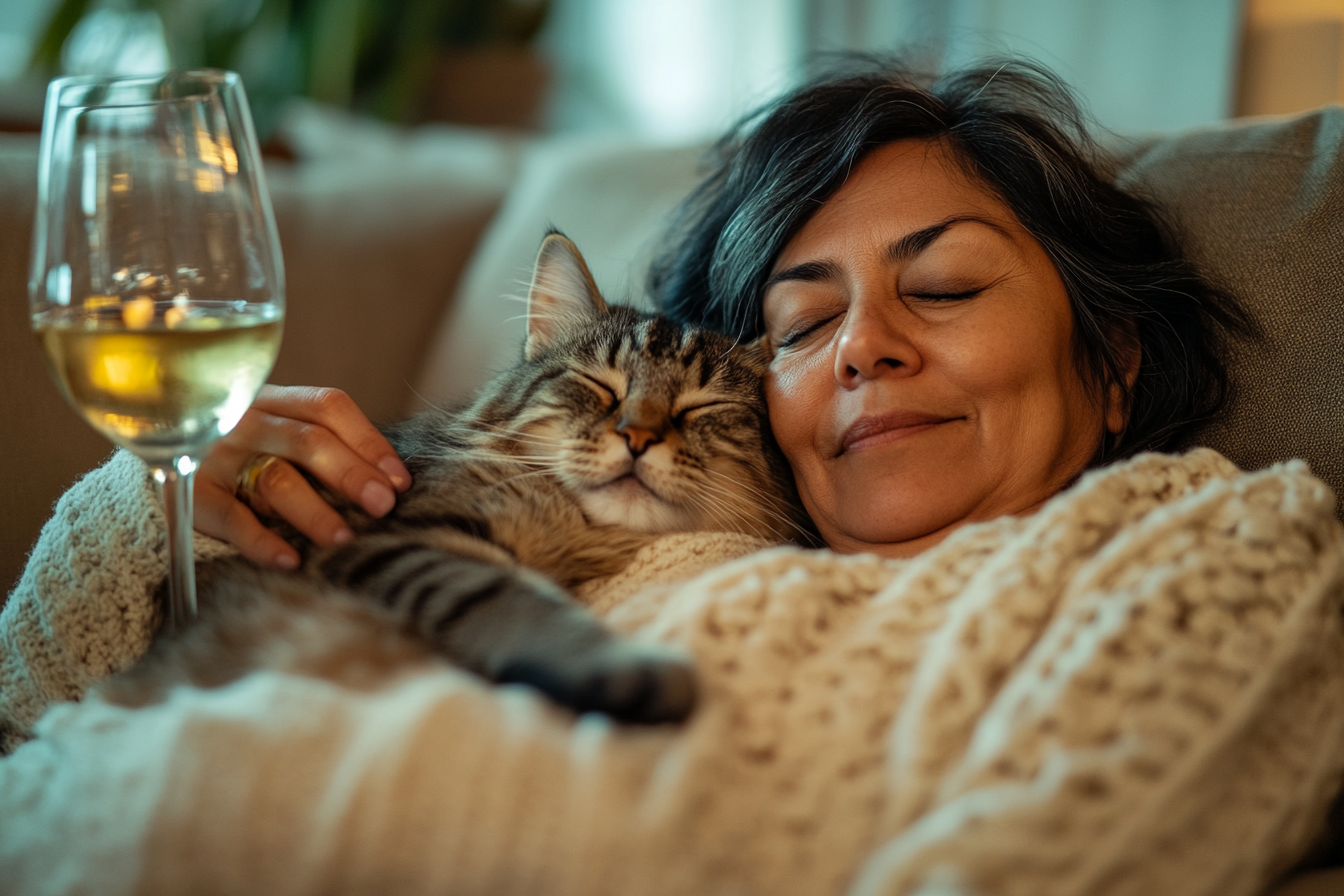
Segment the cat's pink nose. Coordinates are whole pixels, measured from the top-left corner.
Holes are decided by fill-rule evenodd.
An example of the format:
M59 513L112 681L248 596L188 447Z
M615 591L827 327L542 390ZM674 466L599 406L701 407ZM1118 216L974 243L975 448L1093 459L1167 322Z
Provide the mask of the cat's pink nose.
M661 441L661 435L652 430L635 426L621 426L617 430L626 442L632 455L637 457L646 451L648 447Z

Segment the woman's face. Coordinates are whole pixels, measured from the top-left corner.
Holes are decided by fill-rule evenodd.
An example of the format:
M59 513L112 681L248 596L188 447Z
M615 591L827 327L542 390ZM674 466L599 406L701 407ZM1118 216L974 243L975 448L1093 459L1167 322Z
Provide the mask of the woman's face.
M1103 411L1099 391L1086 385L1074 366L1072 313L1063 282L1045 252L1002 201L958 169L941 143L903 140L873 151L784 248L773 268L764 295L764 318L774 358L766 389L773 430L792 466L804 503L830 547L843 552L875 551L891 556L910 555L936 542L962 523L1033 510L1085 468L1106 429L1123 427L1123 418Z

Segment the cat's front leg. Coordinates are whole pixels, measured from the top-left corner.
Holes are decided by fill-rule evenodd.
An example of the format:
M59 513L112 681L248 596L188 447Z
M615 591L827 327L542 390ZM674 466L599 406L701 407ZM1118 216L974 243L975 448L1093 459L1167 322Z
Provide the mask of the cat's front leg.
M550 580L526 568L445 551L435 545L391 534L367 537L320 558L317 565L326 580L381 603L412 632L455 663L495 682L528 684L576 711L601 711L624 721L647 723L678 721L689 715L695 700L694 674L688 660L671 648L631 641L614 634Z
M627 567L639 551L655 540L655 536L615 526L584 526L568 529L563 539L549 540L534 538L509 546L524 565L542 571L553 580L568 588L591 580L614 575Z

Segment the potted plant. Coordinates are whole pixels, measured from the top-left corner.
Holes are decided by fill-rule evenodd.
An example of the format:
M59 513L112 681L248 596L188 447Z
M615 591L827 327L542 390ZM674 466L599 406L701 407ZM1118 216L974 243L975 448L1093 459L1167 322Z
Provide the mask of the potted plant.
M252 0L126 0L118 9L125 14L155 14L172 68L215 67L239 71L245 82L260 132L267 134L282 103L291 96L302 96L404 124L431 119L506 126L536 126L548 72L533 43L549 15L550 0ZM30 59L29 72L46 78L62 72L62 50L82 21L102 7L96 0L60 0Z

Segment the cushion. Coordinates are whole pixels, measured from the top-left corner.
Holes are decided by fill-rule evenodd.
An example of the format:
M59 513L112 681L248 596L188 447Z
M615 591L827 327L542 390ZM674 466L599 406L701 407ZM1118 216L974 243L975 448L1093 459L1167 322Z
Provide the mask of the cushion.
M299 164L270 163L267 174L283 248L288 297L285 338L271 383L334 386L345 389L374 421L398 419L410 395L409 384L422 362L434 321L442 314L480 238L497 211L517 173L522 138L505 133L439 125L405 130L312 105L294 104L280 124L281 133L302 160Z
M559 229L577 243L607 300L649 306L643 287L646 270L674 207L699 181L698 166L705 146L657 146L607 138L568 138L542 140L526 153L519 177L464 275L453 305L440 323L415 389L421 400L437 406L467 400L493 373L516 363L525 332L524 305L536 252L549 226Z
M1344 286L1344 155L1344 109L1332 106L1291 118L1247 119L1149 142L1126 154L1116 179L1121 186L1159 202L1187 253L1205 276L1240 299L1265 330L1264 342L1234 346L1230 365L1236 394L1226 413L1194 434L1191 443L1212 446L1245 469L1258 469L1283 458L1300 457L1340 495L1344 494Z

